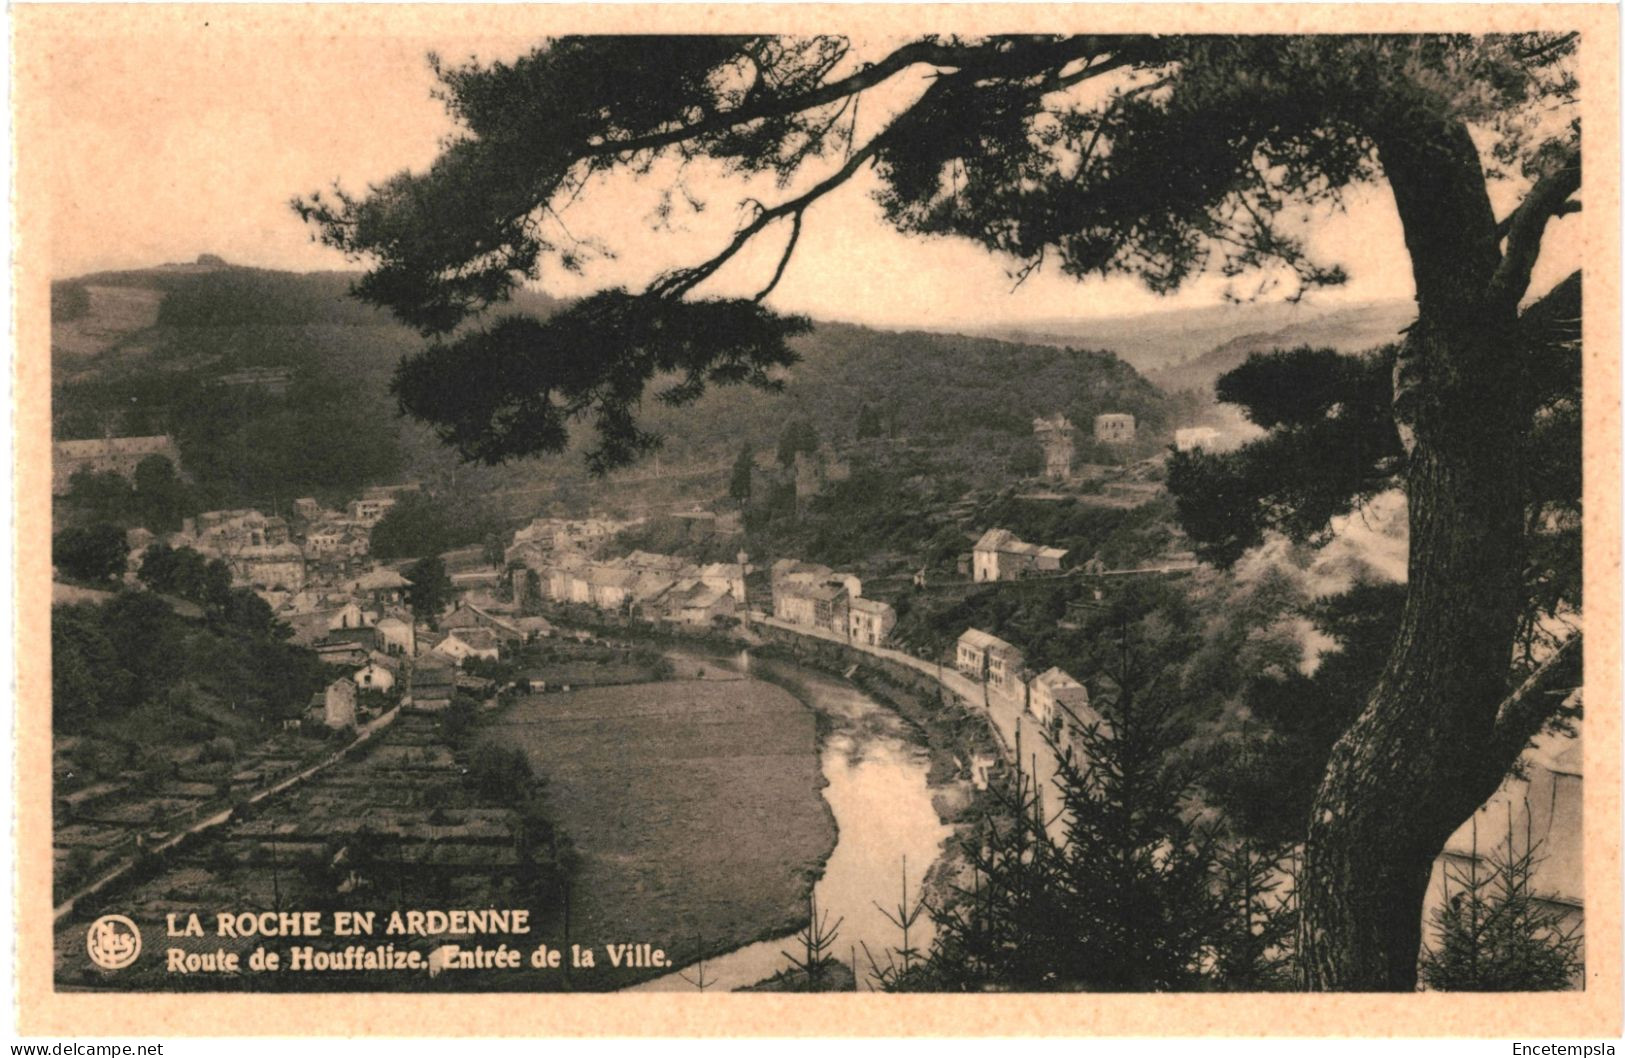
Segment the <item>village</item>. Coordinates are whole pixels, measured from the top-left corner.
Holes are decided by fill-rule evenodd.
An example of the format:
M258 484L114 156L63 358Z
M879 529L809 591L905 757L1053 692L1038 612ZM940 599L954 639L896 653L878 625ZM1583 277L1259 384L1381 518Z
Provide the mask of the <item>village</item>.
M367 788L367 829L439 844L437 886L460 886L471 897L501 889L514 866L503 823L510 809L474 803L459 815L434 814L412 797L337 769L332 749L384 739L368 767L432 768L439 781L455 776L458 764L437 733L435 718L458 705L491 712L521 696L576 693L660 677L625 651L642 637L756 647L800 640L838 648L848 676L866 663L909 674L958 711L982 717L992 742L956 744L949 754L957 783L979 792L1013 769L1025 772L1053 838L1066 827L1056 777L1063 755L1080 752L1104 723L1089 695L1100 674L1028 663L1028 649L990 627L965 626L945 651L897 642L899 608L924 600L1076 582L1087 607L1128 578L1182 578L1199 567L1179 541L1124 568L1110 568L1101 556L1024 538L1000 524L963 525L965 548L949 565L873 576L791 556L748 554L741 509L690 505L637 517L537 515L499 543L460 547L433 557L446 582L427 606L414 590L415 560L372 556L371 533L403 499L425 496L421 483L371 486L338 507L299 497L282 515L249 508L199 512L171 533L127 530L124 583L137 588L155 547L226 564L234 588L252 590L296 644L314 652L327 676L307 703L287 703L278 726L219 761L197 748L174 760L172 778L156 787L137 774L85 782L68 766L79 740L58 739L56 848L63 916L71 914L75 884L116 878L140 857L235 819L225 849L195 868L210 885L256 875L253 865L268 854L302 858L307 873L359 824L322 791ZM1178 427L1162 452L1140 449L1114 466L1078 462L1077 427L1060 414L1033 419L1033 437L1043 455L1035 477L1015 484L1020 501L1134 509L1162 495L1160 464L1166 452L1223 451L1239 439L1210 426ZM129 475L142 459L173 453L163 437L63 443L58 454L59 483L80 467ZM1573 827L1576 794L1564 784L1577 758L1575 748L1558 742L1537 754L1530 781L1553 796L1547 824ZM781 476L796 492L798 509L850 472L842 457L828 450L798 454ZM1093 422L1094 450L1136 443L1135 417L1111 412ZM681 555L626 546L657 522ZM1469 839L1458 836L1441 862L1471 862ZM140 905L154 912L182 904L155 892ZM242 804L274 808L258 822L241 822ZM82 590L59 584L63 601L84 597ZM694 560L731 548L731 561ZM752 470L776 482L776 466Z
M460 699L492 706L503 696L575 689L647 677L592 647L594 625L752 644L768 629L832 641L919 669L961 700L985 708L1009 759L1027 724L1030 746L1095 721L1083 682L1058 667L1028 673L1019 648L982 629L965 628L950 659L914 657L894 648L895 607L884 598L869 597L859 574L784 556L758 565L741 549L731 562L702 562L641 550L614 555L616 538L639 523L603 518L538 517L514 531L500 551L476 545L439 555L450 589L433 611L413 604L410 560L379 561L370 555L371 532L404 497L422 496L422 485L373 486L334 510L309 497L295 499L285 515L243 508L201 512L164 535L139 527L126 531L125 586L142 587L142 562L164 549L226 564L234 587L252 590L288 630L289 642L312 650L329 676L307 703L286 703L276 727L211 759L207 747L169 756L169 777L157 785L135 771L108 778L74 766L83 740L71 735L58 740L56 845L60 896L214 819L223 807L273 794L318 765L331 744L367 736L396 713L438 714ZM937 589L1102 572L1098 560L1077 565L1064 550L1021 540L1008 530L988 526L948 572L929 573ZM59 443L55 475L63 492L77 469L132 476L143 459L176 454L165 437ZM677 538L709 546L741 537L739 512L694 509L661 515L681 527ZM1045 447L1044 484L1063 485L1075 477L1070 422L1037 419L1033 434ZM1000 761L977 751L961 755L960 768L982 789ZM1133 417L1114 414L1095 424L1100 439L1120 444L1134 438ZM827 478L803 455L792 469L803 488L817 490ZM891 594L922 589L929 574L884 580ZM57 585L62 602L106 594ZM196 605L170 597L179 614L202 616ZM328 739L313 743L300 732L328 732ZM548 642L568 643L574 653L545 648Z

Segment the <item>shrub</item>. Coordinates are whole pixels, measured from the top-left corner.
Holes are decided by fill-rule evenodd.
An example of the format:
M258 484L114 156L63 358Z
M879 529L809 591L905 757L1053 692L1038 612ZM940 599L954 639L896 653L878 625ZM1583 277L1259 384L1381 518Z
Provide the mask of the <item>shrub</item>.
M476 793L483 799L504 805L517 807L524 804L530 796L535 779L531 766L523 751L518 748L487 743L478 747L470 757L467 780Z

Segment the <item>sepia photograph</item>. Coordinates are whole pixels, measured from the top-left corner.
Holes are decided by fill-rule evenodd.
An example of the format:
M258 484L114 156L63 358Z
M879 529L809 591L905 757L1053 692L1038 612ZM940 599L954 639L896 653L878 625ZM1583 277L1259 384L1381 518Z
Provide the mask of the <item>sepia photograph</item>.
M1380 993L1413 1018L1483 992L1572 996L1573 1026L1619 1025L1617 28L1608 9L1490 6L1433 20L1151 9L990 14L923 7L623 10L163 5L28 7L15 15L18 216L19 828L23 937L45 1006L238 995L554 996L552 1011L610 992L677 1010L708 993L851 993L879 1033L907 994L1037 996L1239 993L1290 1013L1296 993Z

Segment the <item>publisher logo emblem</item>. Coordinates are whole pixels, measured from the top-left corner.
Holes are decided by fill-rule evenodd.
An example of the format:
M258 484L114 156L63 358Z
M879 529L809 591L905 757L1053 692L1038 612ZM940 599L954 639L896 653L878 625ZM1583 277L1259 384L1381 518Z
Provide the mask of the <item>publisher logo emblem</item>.
M139 930L131 919L123 915L109 914L99 918L90 926L87 936L87 951L90 959L97 966L106 970L116 970L124 968L134 962L141 950L141 938Z

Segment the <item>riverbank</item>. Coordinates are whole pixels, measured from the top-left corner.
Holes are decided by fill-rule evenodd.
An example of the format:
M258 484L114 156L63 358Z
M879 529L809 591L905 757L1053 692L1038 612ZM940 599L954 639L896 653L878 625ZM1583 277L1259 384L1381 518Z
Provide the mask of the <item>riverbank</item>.
M986 794L972 781L975 767L1001 758L997 737L984 713L966 707L962 700L926 675L852 647L761 625L765 644L753 653L762 658L779 658L841 677L898 715L931 760L928 776L932 806L939 821L950 830L925 873L909 882L932 908L945 906L963 879L968 866L964 848L974 826L989 810Z

